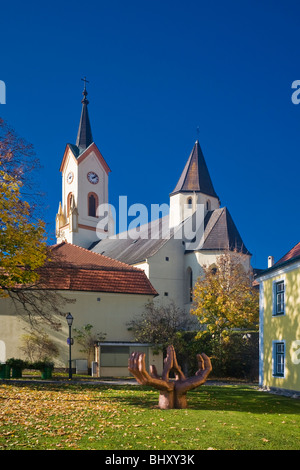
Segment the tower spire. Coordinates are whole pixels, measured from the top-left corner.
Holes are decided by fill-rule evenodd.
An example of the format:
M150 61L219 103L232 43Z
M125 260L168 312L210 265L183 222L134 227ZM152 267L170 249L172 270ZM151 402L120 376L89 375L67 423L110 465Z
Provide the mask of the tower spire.
M86 83L90 83L86 80L86 76L81 80L84 81L83 99L81 100L82 106L81 116L79 126L77 137L76 144L80 151L84 151L93 141L91 127L89 118L87 105L89 104L87 97L88 94L86 88Z
M171 194L192 192L203 193L210 196L214 197L218 197L214 189L209 173L201 148L198 139L197 139L188 160L175 188Z

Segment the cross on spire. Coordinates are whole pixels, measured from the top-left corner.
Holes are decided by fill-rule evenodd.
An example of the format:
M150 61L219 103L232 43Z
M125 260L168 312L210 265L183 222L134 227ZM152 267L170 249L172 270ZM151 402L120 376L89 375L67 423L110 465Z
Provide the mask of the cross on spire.
M83 93L84 98L82 99L82 103L88 104L89 102L86 97L87 97L88 94L86 90L86 83L90 83L89 82L86 78L87 77L85 77L80 80L84 81L84 89L82 95Z
M88 79L87 81L86 78L85 76L84 78L80 80L84 81L84 91L86 91L86 83L89 83Z

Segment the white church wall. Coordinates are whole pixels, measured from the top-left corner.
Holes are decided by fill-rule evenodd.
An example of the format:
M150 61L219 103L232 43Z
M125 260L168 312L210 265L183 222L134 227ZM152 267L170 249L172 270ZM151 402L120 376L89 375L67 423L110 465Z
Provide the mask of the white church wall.
M82 160L78 168L78 184L79 188L78 193L78 201L77 206L79 214L79 223L96 226L98 220L94 217L88 216L88 194L92 192L96 193L98 197L98 204L108 203L108 177L106 173L94 152L92 152L83 160ZM100 180L95 184L89 183L87 176L90 171L96 172Z
M143 312L145 303L149 302L152 297L143 295L133 294L126 294L79 292L62 291L61 294L70 299L76 302L65 305L66 314L70 311L74 319L72 329L72 337L74 338L74 328L79 329L88 323L93 326L93 333L106 333L105 341L122 342L130 342L134 341L132 333L128 331L127 323L135 317ZM29 324L16 314L16 308L9 298L0 299L0 313L1 329L0 333L1 351L1 359L3 362L10 357L21 358L25 359L24 354L21 349L22 345L22 335L29 331ZM62 327L60 331L55 331L41 324L41 330L48 334L58 347L59 351L59 357L55 359L55 367L68 367L69 349L67 342L69 334L67 323L64 317L59 317ZM86 359L85 353L81 352L82 347L75 340L72 349L72 359ZM109 375L113 375L117 372L112 368Z
M150 275L149 271L150 269L148 261L144 261L144 262L134 264L134 266L138 268L143 270L148 278L149 280L149 273Z
M170 216L169 223L170 227L174 227L178 226L181 222L189 217L196 211L197 205L203 205L204 209L204 217L207 211L218 209L220 207L220 203L219 199L211 196L206 195L202 193L190 192L183 192L185 193L180 193L170 196Z
M184 247L181 240L177 240L172 238L165 243L165 244L158 252L148 259L149 269L149 280L160 296L155 298L155 302L160 302L164 303L173 302L180 308L183 308L183 288L182 290L183 281Z
M68 151L65 168L64 172L62 174L62 205L65 217L68 217L67 208L67 202L68 194L71 193L74 195L75 200L75 204L77 204L78 198L78 166L75 158L70 149ZM73 178L68 180L68 176L72 174Z

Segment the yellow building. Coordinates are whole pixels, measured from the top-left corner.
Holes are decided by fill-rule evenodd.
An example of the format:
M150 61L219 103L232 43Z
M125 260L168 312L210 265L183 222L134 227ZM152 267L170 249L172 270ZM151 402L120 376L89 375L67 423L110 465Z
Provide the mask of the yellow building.
M270 256L268 269L260 273L257 279L260 286L260 369L259 374L260 384L263 388L298 395L300 392L300 242L275 264Z

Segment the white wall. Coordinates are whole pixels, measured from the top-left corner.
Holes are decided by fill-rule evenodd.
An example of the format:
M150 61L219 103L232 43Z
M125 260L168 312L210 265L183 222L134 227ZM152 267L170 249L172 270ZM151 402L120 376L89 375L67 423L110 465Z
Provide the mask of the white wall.
M132 333L128 331L127 323L135 317L143 312L145 303L149 302L152 296L132 294L119 294L60 291L68 299L74 299L75 303L65 304L65 313L71 312L74 318L73 327L78 329L87 324L93 325L93 333L106 333L105 341L134 341ZM0 335L1 352L0 362L12 357L19 358L24 358L21 349L22 344L21 337L29 328L28 323L23 320L17 313L16 309L10 299L4 298L0 299L0 320L1 324ZM68 362L68 350L67 339L69 335L67 323L64 316L60 320L63 328L58 332L49 329L41 325L41 327L53 340L58 347L60 352L59 358L55 361L57 367L65 367ZM80 352L81 346L75 343L72 347L72 355L73 359L81 359L85 358L84 353ZM6 350L6 358L3 357L4 347Z
M167 303L173 300L180 309L183 305L182 289L183 281L184 246L181 240L170 238L161 249L144 263L139 263L134 265L144 270L154 288L160 296L155 298L155 302ZM166 292L169 295L165 295Z
M178 193L174 195L170 196L170 216L169 223L170 227L174 227L178 226L181 222L191 216L195 212L197 204L204 206L204 217L208 210L214 210L220 208L220 203L218 199L201 193L195 192L189 193ZM187 201L192 197L192 205L190 208ZM208 207L206 206L208 201Z

